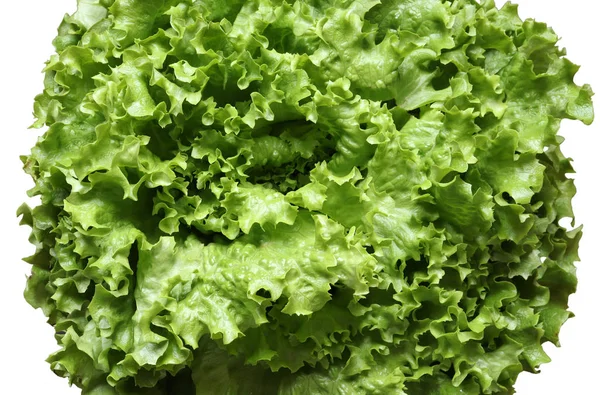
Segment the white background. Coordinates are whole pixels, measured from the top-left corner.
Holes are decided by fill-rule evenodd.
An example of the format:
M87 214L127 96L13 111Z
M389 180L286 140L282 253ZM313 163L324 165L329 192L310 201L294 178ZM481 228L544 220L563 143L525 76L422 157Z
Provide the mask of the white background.
M19 259L34 251L27 241L28 229L18 226L15 210L26 198L25 191L33 184L22 171L18 155L26 154L41 131L26 129L32 122L32 99L42 88L43 77L40 71L53 50L51 43L64 13L74 11L76 0L11 0L2 2L0 36L0 127L2 139L0 143L0 225L2 252L2 265L0 273L0 393L12 394L79 395L78 388L69 388L66 380L55 376L44 361L56 348L51 327L46 324L42 312L27 305L22 296L26 275L31 269ZM562 348L545 347L554 362L543 366L540 375L522 374L517 383L517 395L599 394L597 359L600 355L599 307L600 267L598 260L600 245L600 190L597 186L600 154L600 120L590 127L571 121L565 121L561 132L567 139L563 147L565 154L575 159L577 195L574 201L577 222L585 224L580 253L582 262L578 264L579 290L570 300L571 309L577 316L565 323L560 336ZM598 10L595 0L519 0L521 17L534 17L551 25L562 39L560 44L568 49L568 59L583 66L575 80L578 84L589 83L600 93L599 25Z

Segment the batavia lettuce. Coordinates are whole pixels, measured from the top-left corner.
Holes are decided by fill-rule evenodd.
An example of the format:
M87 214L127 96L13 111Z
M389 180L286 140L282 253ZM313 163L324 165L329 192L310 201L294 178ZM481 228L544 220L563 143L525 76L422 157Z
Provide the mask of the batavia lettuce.
M572 83L578 67L565 59L554 32L543 23L520 20L512 3L498 10L492 0L134 0L79 0L77 12L64 18L54 43L57 52L46 65L45 90L35 100L36 127L49 126L24 163L36 186L29 193L42 198L39 207L21 207L22 222L32 227L31 241L36 247L25 295L31 305L42 309L55 329L60 349L48 358L53 370L82 389L83 394L329 395L380 394L510 394L520 371L534 372L549 359L540 344L558 341L559 328L570 317L566 301L576 287L575 266L580 229L568 230L558 224L560 219L573 217L570 201L575 192L570 161L561 154L558 128L563 117L592 123L591 88Z

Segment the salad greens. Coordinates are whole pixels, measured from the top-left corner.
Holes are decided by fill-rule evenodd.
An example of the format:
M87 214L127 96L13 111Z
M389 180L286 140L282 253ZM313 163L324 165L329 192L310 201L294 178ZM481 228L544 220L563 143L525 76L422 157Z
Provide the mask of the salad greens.
M36 253L26 260L33 266L24 296L32 306L42 309L55 329L59 350L48 358L53 370L89 394L323 395L396 394L509 394L520 371L534 372L549 359L540 344L558 341L559 328L570 316L566 302L576 287L575 266L581 229L567 230L558 221L573 216L570 202L575 192L570 161L561 154L558 128L563 117L592 123L591 88L572 83L578 67L565 58L554 32L543 23L518 18L516 5L510 3L499 9L489 0L79 0L77 12L64 18L54 42L57 51L46 64L45 90L35 100L36 127L49 126L23 164L37 185L29 193L42 199L39 207L21 207L22 223L31 226Z

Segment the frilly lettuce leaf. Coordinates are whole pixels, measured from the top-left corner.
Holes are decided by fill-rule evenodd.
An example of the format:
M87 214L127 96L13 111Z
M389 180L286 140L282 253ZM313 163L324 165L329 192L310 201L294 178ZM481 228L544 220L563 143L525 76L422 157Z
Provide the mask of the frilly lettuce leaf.
M35 127L48 127L23 164L36 183L30 194L42 198L38 208L20 207L22 223L32 228L30 240L36 249L24 296L33 307L41 308L55 330L59 349L48 358L53 370L90 395L161 394L247 395L354 394L510 394L520 371L536 372L549 359L540 345L549 341L557 344L560 327L569 318L568 297L576 289L575 261L582 228L564 229L558 221L574 217L570 202L575 192L570 161L560 153L559 123L564 118L593 122L592 89L572 82L577 69L557 46L558 36L543 23L519 19L515 4L497 9L493 1L455 0L329 0L325 1L239 0L79 0L77 12L64 18L54 42L56 52L46 64L44 90L34 101Z

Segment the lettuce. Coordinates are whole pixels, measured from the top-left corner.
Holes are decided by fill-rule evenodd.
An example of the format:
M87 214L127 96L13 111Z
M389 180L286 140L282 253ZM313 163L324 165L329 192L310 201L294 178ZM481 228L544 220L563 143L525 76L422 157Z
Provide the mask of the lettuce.
M507 394L521 371L534 372L549 359L540 345L558 341L559 328L571 316L566 303L576 287L575 266L581 229L566 230L558 221L574 217L570 203L575 192L570 161L560 153L559 120L566 118L592 123L591 88L572 83L577 69L557 46L557 35L542 22L519 20L515 4L497 10L492 0L299 0L79 0L78 11L64 18L54 43L56 51L46 65L45 89L35 100L36 127L49 127L23 162L36 183L29 195L41 197L40 206L20 208L23 223L32 227L31 241L36 247L24 297L33 307L41 308L56 332L59 350L48 358L53 370L90 395L161 394L246 395Z

